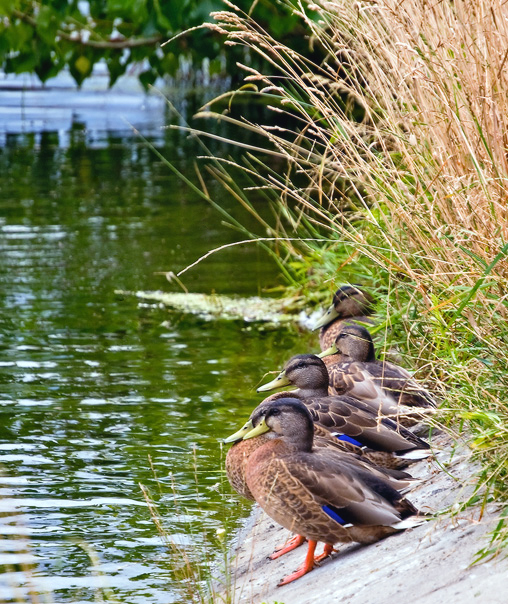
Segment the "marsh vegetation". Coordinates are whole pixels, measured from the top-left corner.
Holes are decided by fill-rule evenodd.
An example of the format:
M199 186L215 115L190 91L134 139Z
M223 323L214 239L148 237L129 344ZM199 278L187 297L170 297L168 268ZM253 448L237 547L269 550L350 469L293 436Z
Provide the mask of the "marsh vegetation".
M192 153L208 156L197 172L181 158L192 155L186 140L175 158L157 140L150 160L144 148L126 152L114 136L88 151L80 133L66 151L49 135L12 140L2 151L5 196L6 308L17 307L22 325L21 336L11 320L5 320L6 384L2 405L6 443L18 438L24 449L3 460L8 472L4 486L11 493L10 472L20 476L15 495L20 501L32 494L32 476L47 476L27 523L45 534L42 539L31 537L33 551L45 551L47 573L57 570L62 551L72 562L60 584L64 599L95 597L95 584L77 581L75 574L90 574L90 556L64 538L76 517L59 509L54 496L72 499L93 489L110 489L123 498L80 513L87 543L103 528L99 558L128 560L129 569L114 576L112 598L165 597L167 577L186 583L185 601L206 601L211 565L199 546L223 552L223 509L235 519L242 514L223 483L216 439L232 430L258 400L252 390L264 372L278 367L294 353L311 350L313 339L290 329L266 333L223 322L217 331L208 323L175 314L168 322L165 310L112 296L113 289L154 289L153 272L185 266L224 241L221 220L233 227L231 238L258 240L269 256L248 245L241 248L246 263L237 263L232 248L205 261L208 270L186 275L186 286L197 291L217 288L216 273L221 275L221 293L258 294L269 281L272 295L297 297L307 306L323 303L342 282L362 283L375 297L378 322L374 331L380 352L396 348L401 359L442 401L439 421L455 434L465 434L481 465L477 489L468 502L505 501L508 448L507 206L508 13L501 0L462 0L430 6L422 0L363 2L332 1L291 7L313 53L291 49L234 6L215 14L214 32L264 60L266 71L243 65L245 84L198 112L200 133L208 129L220 143L242 140L244 155L226 159L223 147L193 148ZM479 558L494 555L508 538L503 515L490 542L478 543ZM270 106L271 118L242 116L242 108L254 101ZM196 452L199 474L195 474L191 430L207 431L205 445ZM154 536L153 518L163 534L180 538L167 543L174 556L166 567L167 551ZM132 561L132 552L151 558L154 551L164 560L154 568ZM189 221L179 232L169 208L187 212ZM183 174L195 197L167 170L171 166ZM135 181L133 197L125 196L122 181ZM185 455L174 491L171 467L179 465ZM47 499L51 518L35 512ZM8 581L20 578L8 564ZM202 500L195 504L195 475ZM49 441L44 460L35 457ZM188 521L201 528L190 536ZM145 485L147 508L137 482ZM48 185L42 176L58 174ZM157 520L168 511L169 524ZM156 474L145 460L151 454ZM178 429L170 418L183 419ZM134 268L127 249L137 258ZM91 183L90 199L83 192Z

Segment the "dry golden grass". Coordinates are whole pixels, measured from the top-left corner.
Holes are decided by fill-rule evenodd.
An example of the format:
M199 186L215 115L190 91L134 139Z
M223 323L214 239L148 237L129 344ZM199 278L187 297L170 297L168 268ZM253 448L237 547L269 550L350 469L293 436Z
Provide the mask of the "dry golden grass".
M270 59L281 73L271 77L254 72L245 77L274 95L278 110L296 114L300 130L279 132L264 126L257 127L283 157L310 177L306 189L295 189L282 176L268 175L267 184L278 189L291 208L298 203L321 225L337 232L336 218L345 194L360 201L362 218L381 228L390 255L396 252L397 267L421 285L422 294L436 280L472 287L496 258L508 236L506 193L507 159L508 83L504 68L508 50L507 22L508 12L501 1L438 2L431 5L422 0L351 3L347 1L323 2L318 11L321 23L317 24L302 13L319 44L329 53L327 61L319 66L279 44L248 18L233 12L216 13L217 27L228 34L232 43L240 43ZM508 277L508 265L500 260L489 273L491 279ZM361 106L364 114L362 122L351 120L351 106ZM424 263L426 275L419 275L412 257L415 252ZM366 251L385 261L383 251ZM357 235L346 228L347 237ZM404 227L403 242L399 227Z
M508 53L508 9L501 0L429 3L423 0L364 2L336 1L307 6L307 14L301 9L301 18L306 20L316 43L328 53L326 61L318 65L280 45L246 16L233 11L216 13L217 29L228 35L230 43L243 44L268 59L276 68L276 75L268 76L247 68L247 79L273 98L274 110L290 114L299 130L247 124L273 144L276 154L288 162L288 171L281 175L272 171L264 174L262 185L277 193L289 211L289 229L298 226L295 210L302 209L321 231L354 242L363 254L393 273L397 280L410 280L430 313L435 307L453 321L465 315L475 333L481 337L482 316L475 316L472 300L481 300L480 315L494 313L507 317L506 300L508 233L506 185L507 181L508 81L504 68ZM294 173L303 173L307 179L305 187L292 185ZM343 213L343 204L354 200L354 212ZM351 119L353 108L363 116L359 122ZM287 235L281 222L278 230Z
M340 284L343 266L362 262L374 274L372 281L387 293L385 304L389 320L424 377L440 388L451 416L468 422L473 432L472 446L481 452L485 470L480 483L502 500L508 495L504 482L508 467L508 352L508 193L508 4L500 0L459 0L455 1L397 0L358 1L337 0L318 4L300 3L295 9L309 29L309 56L305 57L280 44L228 1L230 10L216 13L213 28L228 36L228 44L240 44L264 57L272 67L263 74L243 65L250 88L263 95L281 116L281 126L266 126L211 113L206 115L238 124L257 133L283 169L262 162L253 147L240 168L277 203L273 224L262 223L264 229L281 237L294 237L295 230L303 237L327 238L331 241L323 247L291 243L290 254L313 249L314 265L334 254L338 273L327 277ZM230 177L216 165L211 170L233 191ZM319 48L322 60L313 62L311 48ZM245 206L248 191L235 193ZM507 537L502 526L495 537ZM246 86L238 94L252 94Z

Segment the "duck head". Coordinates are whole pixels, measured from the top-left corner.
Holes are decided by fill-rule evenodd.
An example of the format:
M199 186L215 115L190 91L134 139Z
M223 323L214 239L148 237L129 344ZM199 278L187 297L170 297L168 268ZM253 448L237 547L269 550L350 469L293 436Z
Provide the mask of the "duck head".
M289 397L274 400L266 404L265 408L257 426L247 433L242 439L246 440L271 431L278 437L282 437L287 444L299 450L308 451L312 449L314 430L313 421L309 411L300 400Z
M326 326L337 319L343 319L368 315L372 313L372 305L373 301L372 297L358 286L344 285L339 288L334 294L332 304L314 325L314 330Z
M327 391L329 383L329 378L326 366L320 358L312 354L294 355L286 364L283 371L272 381L258 388L256 392L266 392L281 387L290 385L298 387L298 396L304 398L312 396L327 396Z
M368 330L363 326L356 324L346 324L341 328L333 345L329 348L318 355L321 358L335 354L340 355L342 360L349 360L363 362L371 362L375 360L375 352L372 338Z

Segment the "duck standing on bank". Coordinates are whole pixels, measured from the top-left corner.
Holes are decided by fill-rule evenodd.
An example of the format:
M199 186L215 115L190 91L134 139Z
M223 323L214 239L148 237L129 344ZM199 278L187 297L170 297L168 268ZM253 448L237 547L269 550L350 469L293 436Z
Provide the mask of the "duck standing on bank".
M276 436L273 432L265 433L253 439L243 440L244 436L257 426L263 419L270 408L275 399L287 397L289 393L281 393L281 397L275 398L271 397L260 404L252 413L248 421L240 430L223 440L224 443L233 443L227 453L225 463L226 476L234 490L242 496L250 500L256 500L247 485L246 476L246 470L247 464L252 454L269 440ZM314 448L321 450L328 449L350 454L352 458L356 459L359 466L363 466L370 471L389 483L394 488L401 492L405 492L420 483L407 473L396 469L378 466L364 449L347 441L339 440L324 428L314 423L314 437L313 442ZM300 535L296 535L268 557L273 560L298 547L304 543L306 539Z
M270 431L274 434L251 454L245 468L246 482L254 498L269 516L287 529L305 537L310 541L304 565L279 583L284 585L311 571L317 561L330 554L333 544L357 542L366 544L373 543L395 532L418 525L422 522L415 507L396 489L376 473L347 453L313 447L314 432L312 417L304 404L297 399L281 398L269 403L263 418L258 425L244 436L245 440L256 438ZM318 540L326 544L324 555L315 558L314 553Z

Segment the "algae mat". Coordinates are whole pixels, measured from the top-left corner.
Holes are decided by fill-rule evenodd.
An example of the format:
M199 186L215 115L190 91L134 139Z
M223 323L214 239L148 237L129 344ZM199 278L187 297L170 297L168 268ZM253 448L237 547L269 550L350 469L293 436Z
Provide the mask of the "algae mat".
M128 291L118 290L114 292L123 295L131 295L148 302L158 303L176 311L192 314L206 320L241 320L251 323L260 323L276 326L287 323L296 323L306 328L311 328L313 320L306 311L302 309L302 298L294 298L276 299L256 296L248 297L235 297L218 294L184 293L171 293L159 291Z

